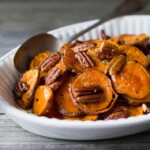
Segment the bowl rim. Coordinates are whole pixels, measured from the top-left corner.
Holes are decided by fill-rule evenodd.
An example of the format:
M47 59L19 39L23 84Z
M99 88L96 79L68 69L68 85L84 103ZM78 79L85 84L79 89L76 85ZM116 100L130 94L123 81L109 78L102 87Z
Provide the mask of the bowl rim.
M8 116L12 116L12 120L14 118L19 118L17 119L26 121L30 122L33 122L37 124L48 126L53 126L59 128L85 128L85 129L90 127L99 128L114 128L122 126L129 126L146 122L150 122L150 114L140 116L136 116L127 118L124 118L116 120L111 120L103 121L105 120L90 121L72 120L64 120L53 118L49 118L42 116L37 116L31 113L25 112L27 111L22 110L10 105L9 103L5 101L3 97L0 94L0 106L2 109ZM99 20L97 19L95 20L87 21L70 25L63 27L50 31L47 32L53 34L69 27L73 27L79 25L86 24L90 24L95 22ZM20 46L20 45L10 51L0 58L0 63L4 60L9 56L15 53L15 52ZM127 15L129 16L124 16L122 17L127 17L132 18L132 17L136 18L141 17L150 17L150 15ZM110 20L111 21L118 19L120 17Z

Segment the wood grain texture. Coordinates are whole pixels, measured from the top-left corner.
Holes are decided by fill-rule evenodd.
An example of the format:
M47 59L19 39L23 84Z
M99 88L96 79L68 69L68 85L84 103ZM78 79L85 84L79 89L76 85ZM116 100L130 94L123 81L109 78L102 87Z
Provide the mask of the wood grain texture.
M41 32L45 32L52 29L71 24L84 21L100 18L112 11L117 5L124 0L59 0L21 0L0 0L0 57L2 56L13 48L20 44L28 38L33 35ZM62 149L71 150L69 149L75 150L86 149L93 150L97 149L106 150L111 150L142 149L146 150L150 149L150 131L143 133L131 136L115 139L104 140L90 141L72 141L60 140L42 137L28 132L24 130L11 120L0 110L0 150L43 150L54 149L58 150ZM150 13L150 5L148 5L146 9L139 13Z

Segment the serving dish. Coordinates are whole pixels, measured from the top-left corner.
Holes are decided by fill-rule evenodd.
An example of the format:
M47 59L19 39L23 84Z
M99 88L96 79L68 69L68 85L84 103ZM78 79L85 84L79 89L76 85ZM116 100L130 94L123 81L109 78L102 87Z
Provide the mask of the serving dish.
M15 103L14 98L12 93L12 89L14 84L17 80L19 76L18 72L14 69L13 60L14 55L18 48L18 47L7 54L0 59L0 77L1 81L0 86L0 106L3 111L14 121L23 128L29 131L43 136L57 138L61 139L80 140L86 140L103 139L119 137L133 134L148 130L150 129L150 114L145 115L136 117L132 117L125 119L114 120L104 121L75 121L54 119L54 118L50 119L45 117L39 117L35 115L20 109L18 109ZM127 16L115 19L112 20L96 28L79 38L81 40L98 39L100 35L99 33L101 29L104 29L108 35L115 36L125 33L134 34L146 33L146 34L150 35L149 27L150 21L150 16L145 16ZM76 33L97 21L98 20L93 20L95 21L90 21L76 24L57 29L49 32L59 38L64 38L62 37L70 36Z

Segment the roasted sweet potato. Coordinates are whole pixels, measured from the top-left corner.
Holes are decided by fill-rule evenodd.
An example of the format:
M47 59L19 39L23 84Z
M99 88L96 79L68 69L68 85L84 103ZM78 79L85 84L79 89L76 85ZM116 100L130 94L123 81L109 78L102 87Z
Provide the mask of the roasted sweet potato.
M33 108L33 113L40 116L48 113L50 110L52 106L53 102L53 92L50 87L43 85L45 86L40 86L36 89L34 97Z
M24 108L25 109L31 108L33 101L34 93L39 83L39 70L37 69L31 69L33 70L28 70L28 71L24 73L19 81L15 86L14 89L14 93L16 97L16 101L20 107Z
M124 98L128 101L128 103L132 105L145 103L149 103L150 101L150 92L148 95L143 98L133 98L129 96L125 95L124 94Z
M52 53L50 51L46 51L41 53L40 53L33 58L30 64L29 68L32 69L38 68L43 60L50 54Z
M74 80L71 85L71 94L74 104L82 111L86 114L91 115L93 115L105 112L112 108L113 107L115 103L117 98L117 94L114 92L112 87L111 82L107 76L101 71L100 72L97 68L94 68L90 69L77 76ZM82 101L78 101L80 100L84 100L84 102Z
M122 55L120 55L118 56L113 58L107 65L104 72L106 74L113 75L120 71L126 62L126 56Z
M99 70L103 72L105 71L107 64L107 62L99 60L93 53L92 49L91 51L88 51L88 55L91 56L92 60L94 61L95 65L98 69Z
M114 86L116 92L122 94L124 94L133 98L137 98L138 99L146 97L150 92L150 77L148 73L144 67L137 62L133 61L128 61L124 66L121 71L116 74L111 76L112 82Z
M149 36L148 36L145 34L135 35L127 34L123 34L119 36L119 40L120 40L122 44L137 45L149 40Z
M54 97L54 101L56 102L56 106L59 113L66 116L71 117L76 117L83 116L84 113L77 108L72 101L69 90L69 87L73 79L72 75L71 77L70 75L67 80L59 89L55 94Z
M150 55L147 55L148 66L149 64L150 66Z
M128 106L127 109L128 110L127 117L138 116L143 115L143 110L141 106Z
M62 59L63 62L66 67L73 72L78 73L84 72L87 68L84 68L80 63L75 57L75 53L70 49L69 45L65 44L61 49L62 50L60 50L63 56Z
M132 61L130 60L137 61L138 62L146 68L148 66L148 62L147 58L142 51L140 51L137 47L129 45L123 45L119 46L120 53L125 54L127 57L127 61Z
M110 41L113 42L117 44L119 44L119 42L120 42L118 37L112 37L110 38L106 41Z
M99 116L97 115L85 115L87 116L79 117L72 117L64 116L63 119L70 120L75 120L88 121L94 121L98 120Z

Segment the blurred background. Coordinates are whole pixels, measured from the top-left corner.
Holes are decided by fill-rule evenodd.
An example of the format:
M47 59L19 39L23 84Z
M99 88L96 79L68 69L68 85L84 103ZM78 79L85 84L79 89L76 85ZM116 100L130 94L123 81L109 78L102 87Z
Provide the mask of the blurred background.
M116 6L120 4L124 0L0 0L0 57L2 56L13 48L25 41L28 38L33 35L41 32L45 32L56 28L75 23L100 18L110 13ZM147 8L138 14L150 14L150 6L147 6Z

